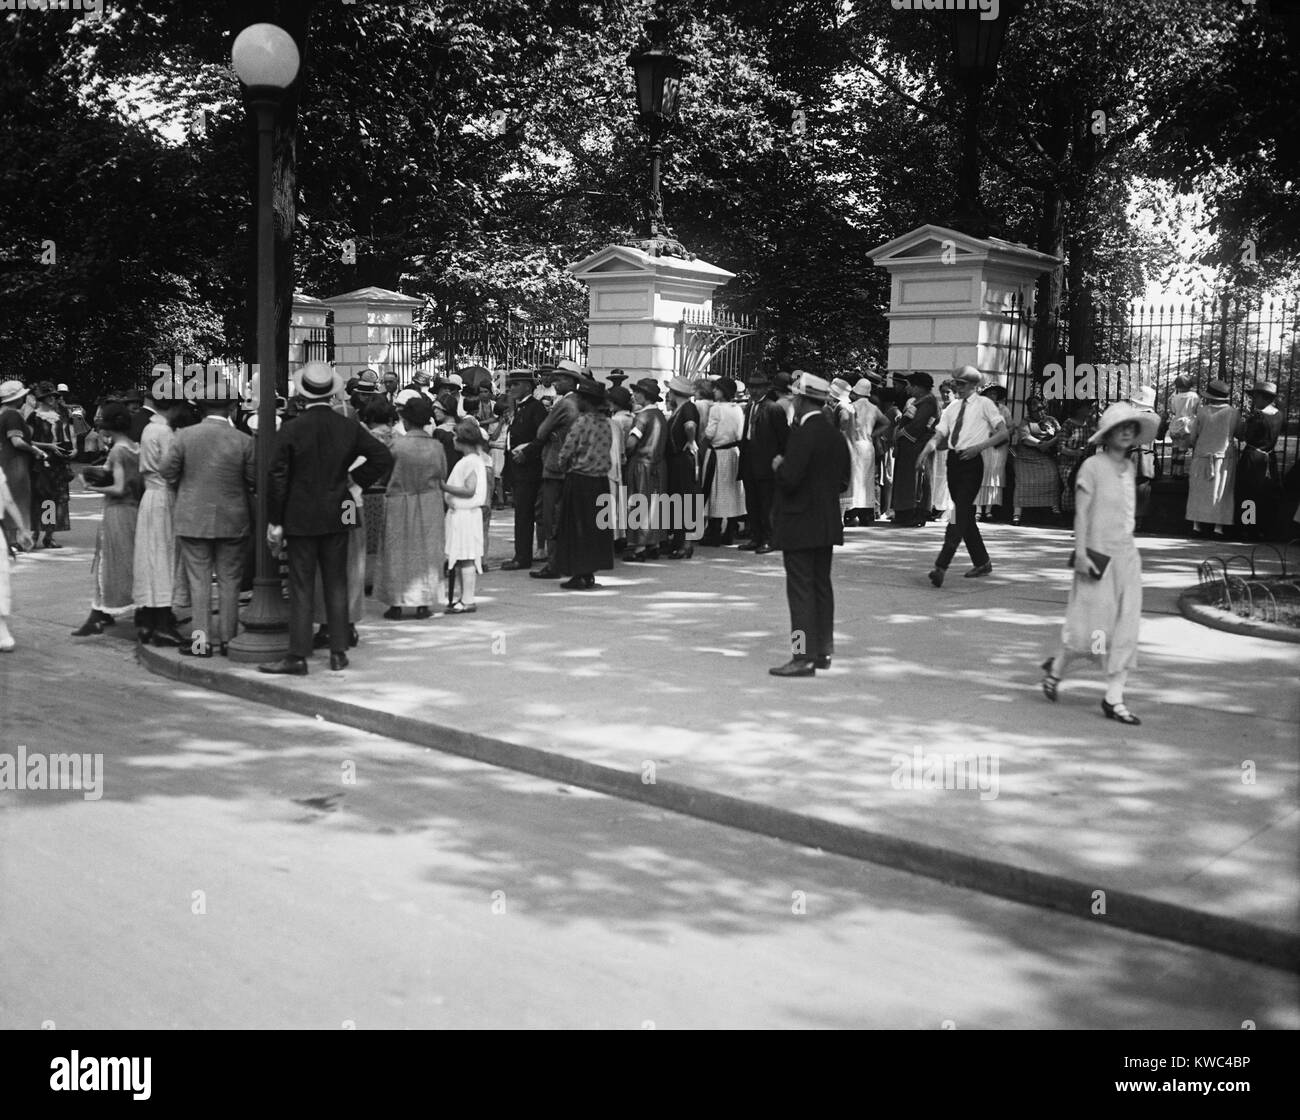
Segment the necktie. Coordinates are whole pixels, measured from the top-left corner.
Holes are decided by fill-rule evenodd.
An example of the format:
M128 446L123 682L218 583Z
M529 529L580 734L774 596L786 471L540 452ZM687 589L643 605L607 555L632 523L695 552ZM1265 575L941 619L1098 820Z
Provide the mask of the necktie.
M968 399L963 399L961 405L956 422L955 422L950 443L952 450L958 450L958 442L963 423L965 410L968 403Z

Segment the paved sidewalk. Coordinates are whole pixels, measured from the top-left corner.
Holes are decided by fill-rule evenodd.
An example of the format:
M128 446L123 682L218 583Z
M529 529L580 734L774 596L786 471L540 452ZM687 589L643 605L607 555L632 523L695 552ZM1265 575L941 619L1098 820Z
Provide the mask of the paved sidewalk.
M385 623L371 600L349 671L332 674L318 657L308 678L271 678L220 658L198 663L166 651L145 651L148 667L196 683L555 778L1137 930L1296 968L1300 814L1297 810L1298 666L1295 646L1208 630L1180 617L1176 595L1195 580L1194 563L1224 546L1143 537L1146 596L1140 665L1127 698L1144 723L1131 729L1101 717L1101 677L1093 671L1066 682L1057 706L1040 695L1038 666L1059 633L1069 575L1062 563L1070 536L1062 530L985 526L996 570L991 578L964 580L956 564L941 591L925 581L940 530L856 529L836 558L837 650L834 669L811 680L776 680L765 671L786 658L787 619L780 556L701 548L693 561L624 566L602 576L603 591L581 594L497 569L483 577L477 615ZM917 751L923 773L939 755L984 756L984 790L908 788ZM506 553L509 512L495 516L493 568Z

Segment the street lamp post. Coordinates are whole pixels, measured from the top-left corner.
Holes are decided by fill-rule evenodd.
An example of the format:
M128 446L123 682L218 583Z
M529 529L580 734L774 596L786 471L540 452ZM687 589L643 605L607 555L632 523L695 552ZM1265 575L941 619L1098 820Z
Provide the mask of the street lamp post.
M661 0L647 26L649 45L631 54L627 60L635 75L640 123L648 130L649 144L648 192L642 239L631 244L655 256L665 255L693 259L693 255L674 238L665 221L660 187L663 152L662 139L667 126L675 118L681 81L685 68L685 62L668 48L668 35L671 22L667 17L664 4Z
M983 18L986 13L974 8L949 14L955 77L964 97L962 140L958 178L959 200L954 222L965 232L981 237L998 234L998 223L981 204L978 150L980 105L986 88L993 83L1007 24L1022 5L1022 0L1003 0L994 19Z
M258 429L256 435L256 569L253 598L243 617L245 630L229 644L229 656L232 661L264 662L288 655L287 620L274 560L267 545L269 467L274 450L276 430L276 369L274 228L273 193L273 131L284 92L296 78L300 63L299 51L291 35L274 24L262 23L246 27L236 38L232 50L232 66L245 88L245 98L256 119L258 142L257 169L257 347L259 370Z

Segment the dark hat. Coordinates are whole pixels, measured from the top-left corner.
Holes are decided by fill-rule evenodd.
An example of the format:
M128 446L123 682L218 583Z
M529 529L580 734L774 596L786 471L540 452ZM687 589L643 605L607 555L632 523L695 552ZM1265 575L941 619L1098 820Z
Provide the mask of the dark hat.
M579 378L575 391L580 395L598 404L604 404L607 398L606 390L604 385L592 378L583 376Z
M612 370L608 376L607 381L611 385L616 387L620 386L629 379L628 375L621 369L617 368Z
M123 403L143 403L145 397L143 393L138 390L132 389L123 394L121 399Z
M450 416L454 417L459 413L458 404L459 399L455 393L445 391L436 395L435 401L436 405L444 412Z
M934 383L933 378L928 372L921 371L917 371L908 375L907 380L909 384L922 387L927 392L932 391Z
M659 401L661 398L661 390L659 382L655 378L647 377L639 380L633 383L633 389L642 392L646 397L652 401Z
M425 396L416 396L404 402L399 411L402 418L409 425L422 428L428 424L432 418L433 412L433 405Z
M1226 382L1220 379L1215 379L1210 381L1205 390L1205 397L1207 401L1228 401L1230 393L1230 387Z
M420 371L415 373L412 377L411 384L417 387L426 387L430 385L432 381L431 377L428 373Z
M30 392L39 400L43 399L50 396L56 395L58 391L55 387L53 382L45 380L39 382L31 388Z
M378 372L372 369L365 369L358 376L358 380L370 384L379 385L380 379Z
M533 371L529 369L515 369L507 372L506 379L506 384L519 383L536 384L536 377Z
M1276 381L1262 380L1257 380L1251 387L1249 391L1252 394L1261 394L1275 397L1278 391L1278 387Z
M608 390L606 395L609 403L619 410L630 410L634 403L630 391L621 385L615 385Z
M793 375L787 371L778 371L772 375L771 383L774 388L784 391L788 391L791 387L793 383Z

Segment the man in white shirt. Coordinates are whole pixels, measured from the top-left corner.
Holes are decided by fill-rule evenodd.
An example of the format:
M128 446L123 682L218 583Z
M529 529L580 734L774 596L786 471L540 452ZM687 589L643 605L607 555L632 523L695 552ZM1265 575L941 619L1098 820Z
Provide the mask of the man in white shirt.
M947 482L953 505L953 520L946 525L944 543L928 578L935 587L940 587L959 544L964 542L973 566L964 576L973 578L990 574L992 566L975 517L975 503L983 478L982 451L1009 441L1006 423L994 403L977 392L983 378L978 369L969 365L961 368L954 376L955 399L943 410L933 438L920 454L923 461L932 449L947 450Z

